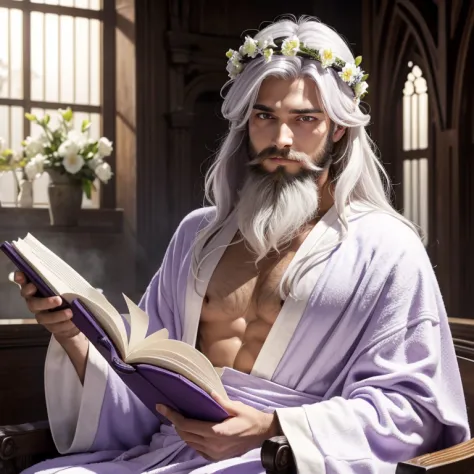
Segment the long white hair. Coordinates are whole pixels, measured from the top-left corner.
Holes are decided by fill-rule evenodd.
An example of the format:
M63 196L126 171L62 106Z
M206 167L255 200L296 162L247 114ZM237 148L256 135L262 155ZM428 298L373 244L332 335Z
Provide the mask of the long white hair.
M336 71L331 68L323 69L319 62L297 56L293 57L275 55L267 64L261 56L252 60L239 75L224 86L225 96L221 112L229 122L229 130L205 179L205 195L207 200L217 208L213 218L199 233L194 244L193 271L197 277L202 262L210 254L206 250L206 244L223 226L234 210L244 181L249 158L247 125L261 85L265 78L272 76L287 78L309 77L314 80L324 110L332 122L347 128L345 135L337 144L337 156L331 167L335 174L331 176L335 181L334 199L342 230L339 241L334 243L333 248L346 237L348 225L347 206L359 205L363 208L387 213L404 222L416 232L415 226L393 209L389 197L391 188L388 176L375 153L375 147L365 129L371 119L354 101L354 94L350 87L339 78ZM303 17L298 20L294 18L280 20L266 27L254 36L256 40L269 37L278 38L296 35L306 46L317 49L331 47L335 55L348 62L354 62L354 57L343 39L331 28L312 18ZM291 271L284 275L280 289L283 296L292 293L302 275L326 253L326 249L316 249Z

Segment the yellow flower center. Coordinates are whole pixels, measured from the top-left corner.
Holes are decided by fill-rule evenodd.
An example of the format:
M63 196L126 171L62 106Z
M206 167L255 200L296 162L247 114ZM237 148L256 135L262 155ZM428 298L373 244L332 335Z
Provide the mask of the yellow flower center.
M323 58L324 60L328 60L332 59L333 55L331 50L324 50L323 53Z
M348 81L350 80L353 74L353 70L351 69L347 69L345 70L344 70L342 74L343 74L343 80L347 82Z

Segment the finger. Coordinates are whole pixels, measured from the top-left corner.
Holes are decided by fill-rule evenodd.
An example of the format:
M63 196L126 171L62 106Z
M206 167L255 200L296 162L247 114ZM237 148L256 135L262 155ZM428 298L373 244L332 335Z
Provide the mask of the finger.
M22 297L26 298L34 296L36 294L37 290L36 286L32 283L27 283L21 287L21 289L20 293Z
M160 404L159 404L157 405L156 406L156 410L161 414L167 418L175 427L180 427L184 421L184 417L182 415L175 411L170 408Z
M157 411L168 419L175 427L177 429L191 433L197 434L206 437L215 437L213 430L215 423L207 422L196 420L186 418L177 412L173 410L168 407L161 405L157 405Z
M49 325L43 325L46 329L56 336L63 338L72 337L80 333L79 329L70 321L63 322Z
M191 447L203 457L208 460L216 462L221 460L230 458L235 457L242 453L240 450L233 446L215 445L208 445L204 447L198 444L192 443L187 444Z
M26 281L26 277L23 272L17 271L14 274L14 282L22 286L26 284L27 280Z
M209 444L209 440L200 435L183 431L178 429L176 429L176 431L182 440L186 442L187 444L192 443L198 445L200 445L202 449L203 448L208 444Z
M52 312L43 311L36 314L36 319L39 324L46 325L51 325L63 322L70 321L73 315L72 310L68 309Z
M224 408L230 416L234 416L238 415L240 411L237 403L232 401L233 400L225 399L215 391L211 391L211 397L220 405Z
M26 300L27 301L27 305L29 309L32 313L36 314L40 312L45 311L56 308L61 305L61 298L57 297L41 298L31 297Z
M199 449L201 447L197 446L190 445L190 447L196 451L199 455L208 461L214 461L214 459L213 459L209 456L203 451Z

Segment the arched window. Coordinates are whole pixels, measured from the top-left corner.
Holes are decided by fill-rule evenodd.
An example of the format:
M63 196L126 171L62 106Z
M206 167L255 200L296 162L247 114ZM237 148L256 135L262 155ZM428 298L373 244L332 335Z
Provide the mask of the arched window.
M102 133L101 127L104 113L103 78L114 74L104 62L103 45L104 28L109 26L103 10L104 0L0 0L0 137L5 138L8 146L16 151L25 137L39 134L39 127L25 119L24 114L28 112L42 116L46 113L56 115L57 109L71 107L74 112L76 129L80 129L80 125L85 118L92 121L91 136L98 138ZM14 180L9 172L0 177L0 201L4 205L14 205L16 194ZM34 184L34 206L39 207L47 206L48 200L47 194L48 176L45 172ZM82 207L99 207L99 194L94 192L91 200L84 198Z
M407 66L411 69L407 76L403 91L403 201L404 215L422 229L425 246L429 241L429 173L428 159L429 137L429 112L427 83L419 66L415 65L410 61Z

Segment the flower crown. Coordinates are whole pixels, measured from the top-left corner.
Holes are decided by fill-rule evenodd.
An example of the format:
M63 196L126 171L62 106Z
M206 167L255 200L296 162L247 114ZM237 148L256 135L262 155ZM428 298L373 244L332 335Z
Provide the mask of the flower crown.
M346 62L335 55L330 47L319 49L309 48L295 36L273 40L272 37L256 40L247 35L244 44L237 50L229 49L226 54L228 60L226 69L231 79L235 79L244 69L245 65L253 59L260 55L264 57L266 63L270 62L274 54L280 54L286 56L299 56L319 61L324 69L330 67L338 72L339 77L350 86L353 91L355 96L354 101L358 104L360 100L367 94L368 85L366 81L369 75L364 73L359 67L362 61L362 57L358 56L353 63Z

